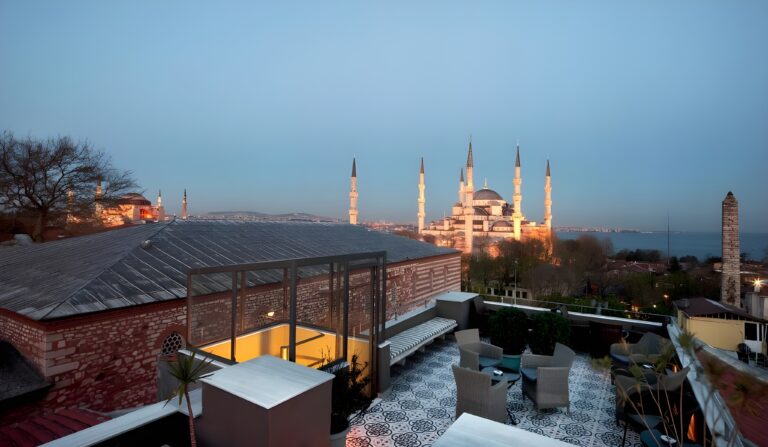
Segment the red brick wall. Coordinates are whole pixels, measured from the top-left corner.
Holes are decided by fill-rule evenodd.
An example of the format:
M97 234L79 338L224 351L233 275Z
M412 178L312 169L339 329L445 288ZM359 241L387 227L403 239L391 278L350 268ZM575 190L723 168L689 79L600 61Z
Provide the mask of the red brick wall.
M36 365L42 373L45 365L44 355L46 350L45 335L45 331L43 325L33 320L28 319L6 310L0 309L0 339L4 340L10 343L18 350L29 360ZM48 349L52 348L48 345Z
M84 407L104 412L147 404L157 401L156 380L158 359L163 339L175 329L186 337L186 300L175 300L40 323L0 309L0 338L7 340L38 366L40 370L54 385L44 400L0 414L0 425L43 412L69 407ZM388 319L424 305L430 295L446 290L458 290L460 286L460 258L458 254L388 265L387 306ZM247 310L238 324L246 332L277 320L287 320L282 286L270 285L249 290L244 301ZM229 336L231 294L225 293L203 299L194 304L194 312L209 322L204 325L192 324L193 335L198 340ZM299 321L321 325L328 324L328 275L302 279L298 288ZM368 272L351 275L350 288L351 328L366 323L371 316L368 301ZM266 318L267 311L276 311L274 317Z
M32 331L44 331L45 348L40 369L43 374L53 385L44 400L0 414L0 425L42 412L63 408L86 407L98 411L107 411L138 406L157 401L156 386L157 363L163 338L174 328L184 333L186 326L186 308L183 300L179 300L121 310L104 312L87 317L80 317L64 321L43 323L43 330L35 328L41 323L31 322ZM13 327L10 331L3 329L2 336L27 355L26 344L14 342ZM40 358L28 357L38 363ZM2 321L4 329L6 321Z

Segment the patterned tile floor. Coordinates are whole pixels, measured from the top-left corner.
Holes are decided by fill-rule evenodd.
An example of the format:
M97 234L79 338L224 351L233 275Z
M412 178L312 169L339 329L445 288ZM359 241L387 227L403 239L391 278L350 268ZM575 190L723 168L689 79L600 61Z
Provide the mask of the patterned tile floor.
M396 366L392 368L392 390L389 396L375 403L362 417L354 422L347 439L347 447L387 446L408 447L431 446L454 421L456 394L450 364L458 364L459 354L453 337L429 345L424 353L417 353L409 357L405 367ZM580 355L576 357L570 377L571 410L570 415L563 409L538 412L530 400L523 399L519 382L512 386L508 393L508 408L518 420L518 427L572 444L587 447L617 447L621 445L623 429L614 423L614 392L608 376L591 368L589 355ZM626 446L634 447L641 445L637 434L628 430Z

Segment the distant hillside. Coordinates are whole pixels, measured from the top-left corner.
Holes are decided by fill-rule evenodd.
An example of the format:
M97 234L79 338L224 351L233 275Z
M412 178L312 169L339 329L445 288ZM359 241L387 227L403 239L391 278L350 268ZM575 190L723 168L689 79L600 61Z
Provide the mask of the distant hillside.
M208 213L202 216L204 218L227 219L258 220L294 221L330 222L340 222L340 219L303 213L270 214L251 211L218 211Z

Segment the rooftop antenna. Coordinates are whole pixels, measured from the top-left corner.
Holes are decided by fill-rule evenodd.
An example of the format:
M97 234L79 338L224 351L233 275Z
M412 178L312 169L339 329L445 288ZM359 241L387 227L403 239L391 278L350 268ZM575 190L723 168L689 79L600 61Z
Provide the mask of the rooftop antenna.
M669 210L667 213L667 260L668 266L670 263L670 221Z

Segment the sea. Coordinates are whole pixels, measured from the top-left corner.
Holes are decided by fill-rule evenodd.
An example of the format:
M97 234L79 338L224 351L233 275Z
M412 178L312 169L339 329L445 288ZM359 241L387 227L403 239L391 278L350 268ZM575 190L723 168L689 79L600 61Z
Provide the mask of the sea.
M667 231L649 232L558 232L557 236L561 239L575 239L582 235L588 234L601 239L611 239L615 252L625 249L629 250L642 249L657 249L665 256L667 249ZM693 255L703 261L710 257L721 257L721 232L669 232L669 247L670 255L680 257L688 255ZM748 259L760 260L768 256L768 233L740 233L740 251L747 254Z

